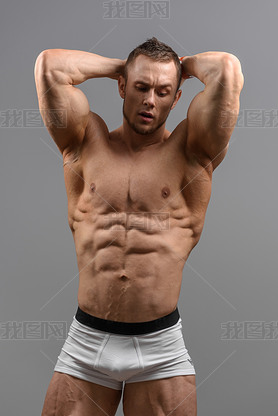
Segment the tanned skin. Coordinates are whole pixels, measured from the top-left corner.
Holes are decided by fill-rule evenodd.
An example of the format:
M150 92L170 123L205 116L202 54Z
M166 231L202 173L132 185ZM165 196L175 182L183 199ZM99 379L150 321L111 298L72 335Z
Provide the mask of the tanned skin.
M63 157L65 183L68 199L68 221L75 243L79 274L78 305L86 312L100 318L125 322L141 322L153 320L171 313L177 306L182 280L182 272L188 256L200 238L211 193L212 173L225 157L239 111L239 99L244 80L238 58L226 52L207 52L181 58L183 81L190 77L196 77L206 86L191 102L185 119L170 133L165 126L168 115L180 99L181 89L177 90L177 71L174 62L159 62L140 54L128 69L127 81L124 76L125 60L109 58L86 52L72 50L54 49L44 51L38 56L35 66L35 78L40 110L45 123ZM156 415L197 416L197 406L195 375L189 375L124 385L123 408L125 416ZM122 392L82 380L55 371L46 395L42 416L64 416L115 415ZM123 100L123 124L115 130L109 131L104 120L91 110L87 99L83 92L75 86L90 78L106 77L117 80L120 96ZM57 127L57 115L54 123L47 109L59 109L66 117L66 126Z

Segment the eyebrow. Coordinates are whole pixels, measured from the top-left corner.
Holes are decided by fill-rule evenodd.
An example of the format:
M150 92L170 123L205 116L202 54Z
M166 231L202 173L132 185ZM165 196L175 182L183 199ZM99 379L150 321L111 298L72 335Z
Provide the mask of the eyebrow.
M164 88L168 87L172 88L172 84L168 84L170 83L166 84L163 84L159 85L159 88ZM141 84L147 86L149 85L149 84L145 82L140 80L136 80L135 83L136 84Z

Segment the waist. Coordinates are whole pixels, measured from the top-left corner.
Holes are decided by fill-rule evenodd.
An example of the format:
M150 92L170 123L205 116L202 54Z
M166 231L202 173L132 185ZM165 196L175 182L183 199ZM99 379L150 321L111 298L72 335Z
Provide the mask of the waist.
M125 322L113 321L100 318L93 316L82 310L78 307L75 317L78 321L84 325L103 331L113 333L125 335L138 335L155 332L160 330L165 329L174 325L179 321L180 315L177 307L174 311L167 315L154 320L143 322Z

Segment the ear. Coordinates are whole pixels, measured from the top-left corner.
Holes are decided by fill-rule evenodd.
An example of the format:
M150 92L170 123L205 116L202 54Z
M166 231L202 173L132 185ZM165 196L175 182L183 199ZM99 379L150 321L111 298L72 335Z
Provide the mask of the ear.
M175 107L181 96L182 92L182 91L183 90L179 89L176 94L174 101L171 107L171 110Z
M126 85L125 78L121 75L119 75L118 82L118 87L119 93L122 99L126 98L125 97L125 83Z

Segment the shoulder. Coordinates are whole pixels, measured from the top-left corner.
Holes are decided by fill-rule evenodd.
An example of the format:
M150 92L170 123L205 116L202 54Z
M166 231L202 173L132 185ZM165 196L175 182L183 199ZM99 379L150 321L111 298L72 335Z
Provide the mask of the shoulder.
M97 114L91 111L89 113L89 117L84 136L82 142L75 146L68 149L68 151L63 154L64 164L72 163L78 161L84 148L87 148L100 139L109 137L109 133L108 128L104 120Z
M85 135L89 133L91 134L95 134L101 132L109 134L108 128L105 122L102 117L101 118L98 114L91 111L90 110L89 119L86 130Z
M213 170L212 162L210 158L206 154L199 152L195 151L192 147L189 147L188 142L188 119L186 118L179 123L172 133L171 136L176 139L179 143L180 148L186 158L187 162L196 166L198 165L203 168L211 174Z

